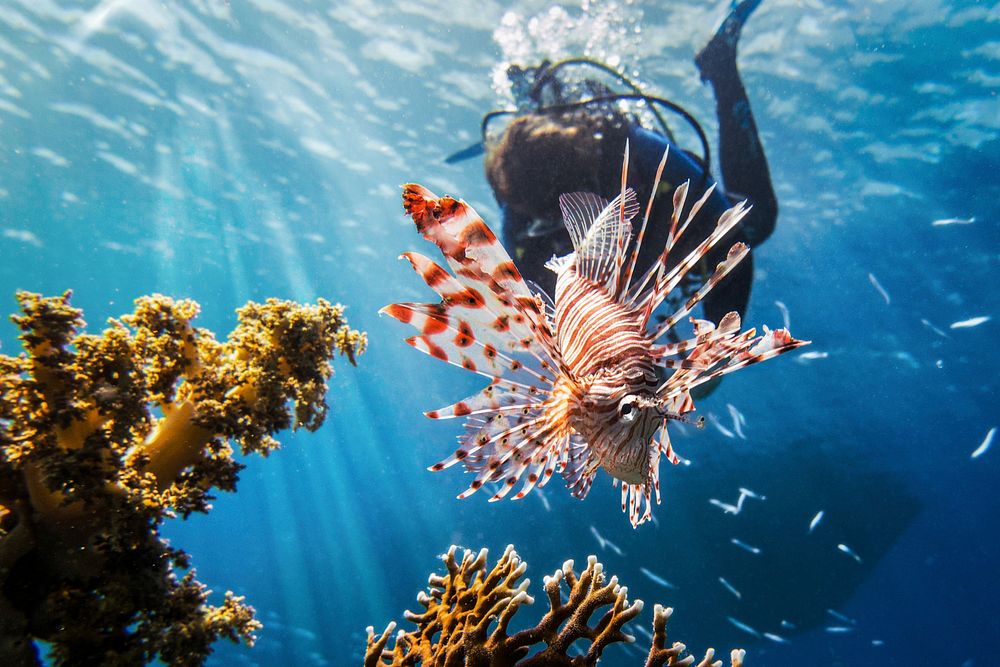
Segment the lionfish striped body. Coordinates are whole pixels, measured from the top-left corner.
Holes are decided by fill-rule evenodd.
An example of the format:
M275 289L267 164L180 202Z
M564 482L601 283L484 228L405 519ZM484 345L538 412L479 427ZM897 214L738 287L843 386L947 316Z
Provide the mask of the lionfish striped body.
M633 273L652 207L648 203L637 237L632 238L632 219L640 210L633 191L624 187L629 157L626 147L621 194L610 204L593 194L573 193L559 197L565 221L575 251L546 265L558 274L554 305L529 288L495 235L469 205L449 197L438 198L420 185L404 185L404 207L421 234L438 246L452 272L416 252L403 255L441 299L438 304L398 303L381 311L421 331L406 342L430 355L490 378L483 391L447 407L426 413L431 418L465 417L465 430L454 453L430 468L437 471L461 461L474 478L462 499L493 481L499 485L490 501L505 498L520 481L519 499L559 471L574 497L585 498L598 468L604 468L622 487L622 505L634 527L651 517L651 499L660 500L658 474L661 455L677 464L667 431L668 421L683 420L694 407L689 390L717 377L804 345L785 330L740 331L740 317L730 312L719 324L693 319L694 337L674 343L659 343L750 251L743 243L735 244L707 282L677 311L650 331L651 314L694 266L739 223L748 210L743 202L723 214L714 230L694 251L668 269L668 255L712 191L693 204L682 221L688 185L683 183L674 193L674 211L666 244L656 263L632 285ZM664 382L659 379L657 367L672 371ZM656 177L657 184L667 159L665 154Z

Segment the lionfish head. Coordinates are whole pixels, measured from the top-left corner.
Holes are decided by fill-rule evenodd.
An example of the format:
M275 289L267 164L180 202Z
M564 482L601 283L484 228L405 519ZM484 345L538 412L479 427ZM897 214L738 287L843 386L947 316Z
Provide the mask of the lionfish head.
M649 478L653 438L664 419L655 395L655 374L650 381L643 376L628 378L602 377L591 381L580 403L580 408L573 425L576 430L590 446L600 461L601 466L617 479L630 484L645 484Z

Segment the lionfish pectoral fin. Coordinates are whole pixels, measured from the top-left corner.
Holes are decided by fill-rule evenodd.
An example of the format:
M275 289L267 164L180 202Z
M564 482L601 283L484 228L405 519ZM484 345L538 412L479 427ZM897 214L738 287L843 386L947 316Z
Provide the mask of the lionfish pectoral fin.
M515 499L523 498L537 483L543 485L552 474L556 459L561 455L565 439L553 435L553 426L536 407L533 411L510 414L497 413L484 421L479 419L467 423L469 431L455 454L431 469L438 470L462 459L467 471L477 474L472 483L458 498L467 498L489 482L498 482L499 488L488 501L495 502L507 496L520 479L526 479Z
M554 353L544 307L530 290L494 235L476 213L463 202L449 197L439 198L422 186L411 184L404 186L404 206L422 235L437 245L455 275L425 256L415 252L408 252L401 255L441 299L440 303L422 304L403 303L387 306L380 311L416 328L420 334L407 340L409 344L434 357L490 378L515 372L546 384ZM524 353L529 357L523 361L510 356L511 352ZM541 373L527 366L541 367Z
M587 496L598 468L599 467L588 444L581 439L573 438L569 444L567 453L561 473L567 487L573 496L582 500Z

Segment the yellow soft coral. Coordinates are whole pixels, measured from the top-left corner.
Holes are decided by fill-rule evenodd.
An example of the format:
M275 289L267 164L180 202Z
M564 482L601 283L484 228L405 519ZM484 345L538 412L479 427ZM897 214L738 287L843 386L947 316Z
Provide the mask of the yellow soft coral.
M571 560L543 580L550 607L537 625L509 635L509 624L521 605L535 602L527 592L530 580L519 581L527 567L510 545L490 571L486 569L488 553L485 548L477 554L465 549L459 562L456 558L457 547L452 546L443 558L448 574L429 577L428 593L420 593L417 600L426 610L420 613L405 612L406 619L418 625L415 630L398 632L390 649L389 641L397 625L392 621L379 636L369 626L364 667L398 667L421 664L449 667L492 667L589 666L597 664L604 649L612 643L633 642L634 638L624 632L624 626L642 611L643 601L628 602L627 591L614 576L608 580L595 556L589 556L587 567L578 576ZM655 605L653 639L645 667L686 667L694 663L694 657L684 655L686 647L679 642L666 649L666 623L673 610ZM713 662L714 651L709 649L697 667L721 667L722 662ZM742 667L743 650L732 650L731 667ZM578 642L585 652L570 656L570 649ZM591 618L603 609L597 621L591 625ZM563 600L563 583L569 591Z
M159 657L171 664L200 665L220 636L252 643L259 625L250 607L228 592L221 607L207 604L208 593L189 570L188 556L159 539L159 525L168 517L209 510L213 489L234 490L241 465L233 459L233 451L267 453L278 445L271 435L286 428L317 429L325 419L327 382L333 372L329 361L336 351L353 363L366 346L365 334L349 329L340 306L321 300L312 306L271 299L263 304L250 303L237 311L239 324L224 343L191 323L199 311L196 302L157 295L137 299L134 312L114 321L100 336L82 333L82 313L69 305L69 293L50 298L24 292L17 294L22 314L14 317L25 351L20 357L0 356L0 664L35 664L38 659L33 639L49 641L57 664L137 665Z

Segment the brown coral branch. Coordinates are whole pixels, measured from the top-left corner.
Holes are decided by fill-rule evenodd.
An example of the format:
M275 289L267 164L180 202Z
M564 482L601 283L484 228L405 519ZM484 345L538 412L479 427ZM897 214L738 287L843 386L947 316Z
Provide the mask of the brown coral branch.
M448 574L430 576L428 592L417 597L425 612L404 614L417 628L409 632L399 631L390 649L390 641L397 625L393 622L378 636L369 626L364 667L384 667L423 664L503 667L594 666L607 646L616 643L630 643L635 640L623 628L643 610L642 600L629 603L626 589L614 577L606 579L603 568L594 555L588 558L588 565L578 576L570 560L543 581L550 608L536 626L508 635L509 624L521 605L534 603L527 591L529 580L517 583L527 568L510 545L490 572L486 570L487 551L464 551L460 563L453 545L443 557ZM666 623L673 610L657 605L654 611L654 634L646 667L686 667L694 663L693 656L684 656L685 646L679 642L666 649ZM714 651L709 649L698 667L721 667L721 662L712 662ZM590 641L585 654L570 655L575 644ZM732 651L732 667L742 667L743 651ZM569 591L564 601L563 583ZM603 609L595 624L590 621Z

